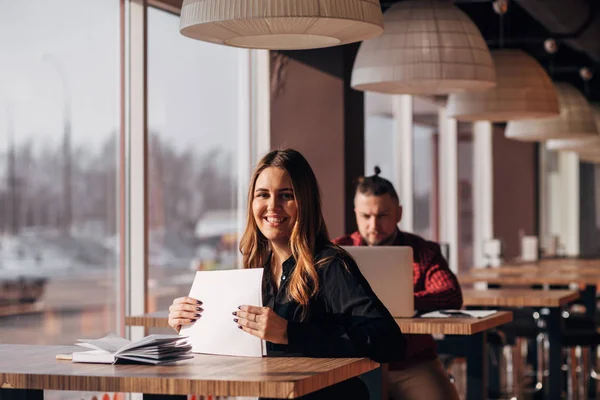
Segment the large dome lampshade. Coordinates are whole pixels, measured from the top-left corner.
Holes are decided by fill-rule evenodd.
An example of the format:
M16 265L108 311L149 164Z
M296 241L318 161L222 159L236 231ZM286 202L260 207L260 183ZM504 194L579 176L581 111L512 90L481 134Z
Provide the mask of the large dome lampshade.
M597 134L596 124L590 107L584 96L576 89L572 85L564 83L555 83L555 87L557 92L559 103L560 113L557 117L526 120L508 121L505 132L505 136L510 139L525 141L545 141L549 139L568 138L568 139L589 137Z
M597 130L597 135L589 135L585 137L573 139L551 139L546 142L546 146L548 150L563 151L577 151L581 149L582 151L596 149L599 157L600 157L600 104L593 104L591 107L595 118Z
M237 47L278 50L319 48L345 44L372 38L383 33L383 17L379 0L198 0L184 0L181 10L180 31L184 36L204 41Z
M501 49L490 52L495 63L497 87L483 91L475 91L451 94L448 99L448 115L458 120L467 121L481 121L504 122L511 120L546 118L559 115L559 106L556 92L552 81L546 72L536 60L521 50L511 49Z
M383 34L377 38L365 41L361 44L354 64L351 85L355 90L395 94L442 95L457 92L489 89L496 85L495 68L487 45L475 24L459 9L447 1L423 0L409 0L394 4L384 14L385 29Z

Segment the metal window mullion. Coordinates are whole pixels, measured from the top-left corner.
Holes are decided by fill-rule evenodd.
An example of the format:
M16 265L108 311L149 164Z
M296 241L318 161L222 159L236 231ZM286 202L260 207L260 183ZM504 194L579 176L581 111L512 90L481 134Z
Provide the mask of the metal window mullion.
M255 119L255 127L256 131L253 137L255 138L254 155L252 162L254 166L271 148L270 141L270 59L270 52L267 50L252 50L254 56L253 60L253 71L255 94L253 97L254 104L253 111L253 115Z
M252 86L252 54L250 50L244 49L238 49L238 108L237 163L237 221L238 245L245 229L247 200L247 194L252 155ZM242 257L241 253L238 253L238 268L243 268Z
M126 315L139 315L147 312L148 244L147 213L147 76L147 8L145 0L125 0L126 51L125 86L125 103L128 166L127 193L127 215L128 224L127 235L126 292ZM130 327L127 332L130 339L135 340L145 336L145 330L140 327Z

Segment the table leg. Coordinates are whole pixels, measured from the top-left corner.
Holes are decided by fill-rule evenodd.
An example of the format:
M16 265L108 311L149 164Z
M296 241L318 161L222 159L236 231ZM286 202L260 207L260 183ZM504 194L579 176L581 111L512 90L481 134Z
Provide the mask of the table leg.
M582 291L581 296L585 306L586 310L586 316L595 322L598 323L596 320L596 295L597 287L594 285L586 285L585 289ZM590 346L590 352L589 365L595 368L596 364L596 346ZM597 383L595 379L589 379L589 383L588 388L590 391L590 393L596 393L597 387L596 389Z
M486 331L469 336L467 339L467 381L466 400L479 400L487 398L487 360Z
M387 364L381 364L381 367L361 375L360 378L364 383L367 387L371 399L385 399L383 391L384 387L383 385L384 379L387 380L388 378L387 371L388 373Z
M562 352L561 339L563 324L560 308L550 308L550 313L547 320L547 327L549 343L549 370L548 385L546 389L546 398L560 400L563 390L562 367Z
M586 316L594 321L596 317L596 285L587 285L581 293L581 298L585 306L586 310Z
M43 390L23 389L4 389L0 388L0 400L43 400L44 396Z
M503 355L502 352L503 345L492 346L491 350L488 346L488 398L497 399L501 398L500 387L500 363Z

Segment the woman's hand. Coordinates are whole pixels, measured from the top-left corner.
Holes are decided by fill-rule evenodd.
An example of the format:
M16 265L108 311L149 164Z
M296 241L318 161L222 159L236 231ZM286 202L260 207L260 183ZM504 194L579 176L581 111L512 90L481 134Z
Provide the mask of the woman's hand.
M272 343L281 344L288 344L287 329L288 321L278 315L271 309L267 307L260 307L244 305L239 307L239 311L233 312L236 317L233 321L237 323L239 328L250 334Z
M168 323L175 331L179 332L182 326L190 324L194 322L201 317L203 309L201 308L202 302L196 299L189 297L182 297L174 300L172 304L169 308L169 314Z

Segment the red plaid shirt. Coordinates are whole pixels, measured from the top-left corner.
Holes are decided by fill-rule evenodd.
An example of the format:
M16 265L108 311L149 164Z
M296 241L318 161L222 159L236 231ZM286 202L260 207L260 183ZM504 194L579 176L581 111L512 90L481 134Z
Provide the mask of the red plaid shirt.
M462 305L462 293L456 277L449 268L447 262L442 255L438 244L426 240L416 235L399 231L393 245L398 246L412 246L414 259L413 268L414 273L413 278L415 300L414 304L417 311L431 311L441 309L460 309ZM434 360L437 356L435 341L431 335L405 335L407 339L407 347L406 358L405 362L390 364L390 370L402 369L423 361ZM366 242L362 238L359 232L354 233L335 239L334 243L341 246L367 246Z

